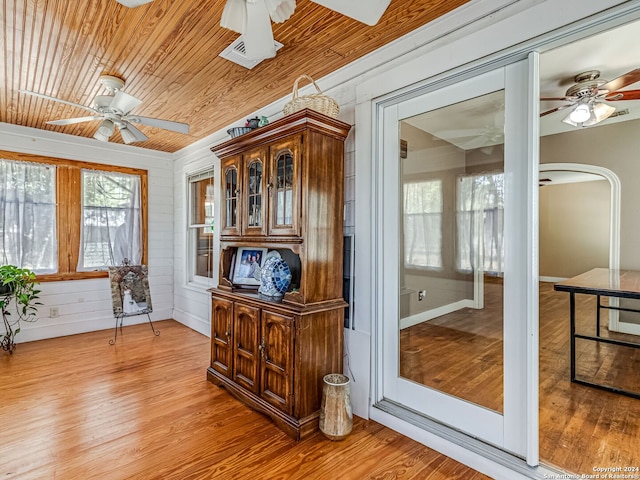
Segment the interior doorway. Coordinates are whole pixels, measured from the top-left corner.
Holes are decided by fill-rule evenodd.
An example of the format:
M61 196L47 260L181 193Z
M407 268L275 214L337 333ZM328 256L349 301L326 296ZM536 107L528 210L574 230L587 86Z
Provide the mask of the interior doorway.
M624 445L635 445L638 440L637 428L628 428L640 414L640 400L572 383L569 378L569 348L568 301L567 295L553 290L554 283L597 267L620 269L621 181L613 171L598 165L549 163L540 165L539 197L540 281L539 295L540 341L540 411L540 461L579 474L593 473L593 468L600 465L613 468L622 465L638 463L639 458L634 449L627 449ZM585 373L595 375L605 367L609 375L628 376L629 364L639 357L634 350L584 342L578 345L579 365ZM593 328L596 306L594 296L576 295L577 329L586 332ZM635 335L624 335L615 331L618 324L618 311L604 310L602 336L634 342L639 341ZM541 160L558 146L547 146L543 137ZM570 144L581 139L564 133L564 141ZM609 305L616 306L615 299L609 299Z

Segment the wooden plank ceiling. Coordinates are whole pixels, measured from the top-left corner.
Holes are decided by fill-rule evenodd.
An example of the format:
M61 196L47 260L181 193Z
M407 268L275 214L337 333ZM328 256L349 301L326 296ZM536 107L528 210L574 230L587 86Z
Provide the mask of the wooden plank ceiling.
M97 121L65 126L46 125L45 121L88 115L85 110L19 93L22 88L89 106L96 95L104 92L97 79L104 73L126 79L125 91L144 102L131 113L191 124L189 136L146 126L139 127L150 139L134 145L159 151L174 152L290 93L295 78L303 73L319 78L458 7L469 0L393 0L378 24L370 27L307 0L298 0L294 15L283 24L273 24L274 38L285 45L276 56L249 70L218 56L239 34L218 26L225 0L160 0L135 8L127 8L112 0L2 0L0 15L3 31L0 37L0 76L0 121L91 138L98 126ZM117 132L110 141L123 142Z

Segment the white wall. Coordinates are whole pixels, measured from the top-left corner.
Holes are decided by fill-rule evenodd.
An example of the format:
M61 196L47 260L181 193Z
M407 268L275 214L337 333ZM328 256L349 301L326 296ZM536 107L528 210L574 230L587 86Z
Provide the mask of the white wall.
M0 150L4 150L142 169L148 170L148 257L149 279L153 307L152 320L171 319L173 306L173 190L173 159L171 154L112 143L106 144L90 139L7 124L0 124ZM112 308L109 280L98 279L40 283L41 294L38 321L24 325L16 338L17 343L22 342L111 328L115 325ZM127 317L125 324L147 322L147 316ZM49 317L51 307L58 307L59 315L54 318Z

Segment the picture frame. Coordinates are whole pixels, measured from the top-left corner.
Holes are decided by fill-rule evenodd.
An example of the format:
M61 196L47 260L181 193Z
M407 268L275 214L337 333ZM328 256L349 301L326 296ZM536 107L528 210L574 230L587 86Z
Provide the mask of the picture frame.
M235 263L233 270L232 282L237 285L260 286L260 273L268 248L251 247L238 247L235 258Z
M147 314L153 311L150 291L148 279L148 270L146 265L122 265L124 266L109 267L109 275L113 312L116 318L143 314Z

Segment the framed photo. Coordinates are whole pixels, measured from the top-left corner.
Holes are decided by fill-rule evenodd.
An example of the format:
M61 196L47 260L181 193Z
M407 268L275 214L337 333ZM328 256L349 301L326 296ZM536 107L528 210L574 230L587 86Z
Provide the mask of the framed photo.
M234 284L241 285L249 285L260 286L261 270L268 248L246 247L239 247L236 254L235 263L232 280Z
M148 279L148 271L146 265L124 265L126 266L109 267L109 275L112 299L113 312L115 317L120 317L144 314L153 312Z

